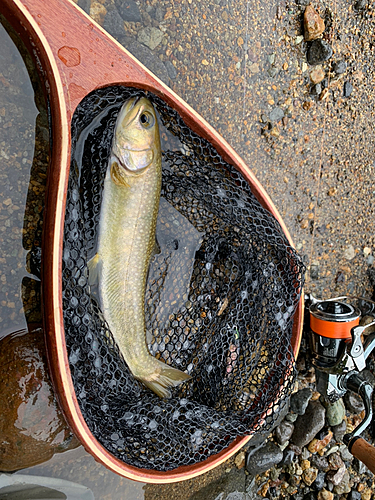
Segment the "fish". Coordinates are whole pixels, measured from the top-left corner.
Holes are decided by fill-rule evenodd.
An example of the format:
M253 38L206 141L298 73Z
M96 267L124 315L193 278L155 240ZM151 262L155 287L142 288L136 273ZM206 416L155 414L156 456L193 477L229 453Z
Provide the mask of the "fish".
M156 240L155 233L160 197L162 173L160 135L156 113L150 101L145 97L128 99L122 106L117 118L109 161L105 177L98 231L97 253L88 263L89 283L98 283L99 300L103 316L124 359L134 377L162 398L171 397L170 389L191 378L188 374L170 366L151 355L147 347L144 300L149 264L155 248Z

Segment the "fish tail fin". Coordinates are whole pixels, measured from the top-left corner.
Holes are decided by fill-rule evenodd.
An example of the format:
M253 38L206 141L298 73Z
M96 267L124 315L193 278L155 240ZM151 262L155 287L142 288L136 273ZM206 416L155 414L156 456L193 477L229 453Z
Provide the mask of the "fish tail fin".
M153 381L141 379L142 383L154 392L161 398L167 398L172 397L168 387L174 387L192 378L191 376L179 370L169 366L159 360L160 366L160 371Z

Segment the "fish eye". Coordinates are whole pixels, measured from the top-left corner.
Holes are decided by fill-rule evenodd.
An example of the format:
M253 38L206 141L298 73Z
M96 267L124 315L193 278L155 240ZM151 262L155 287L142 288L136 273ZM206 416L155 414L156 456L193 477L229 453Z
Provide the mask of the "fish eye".
M140 116L140 122L143 127L147 129L153 126L155 121L154 118L152 114L146 111L144 111Z

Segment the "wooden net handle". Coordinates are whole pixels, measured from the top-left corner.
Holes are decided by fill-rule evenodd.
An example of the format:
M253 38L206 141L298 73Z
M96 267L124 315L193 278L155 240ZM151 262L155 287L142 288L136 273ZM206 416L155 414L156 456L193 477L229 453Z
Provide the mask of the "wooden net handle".
M350 445L349 450L354 456L366 465L369 470L375 474L375 447L369 444L367 441L360 437L356 437Z

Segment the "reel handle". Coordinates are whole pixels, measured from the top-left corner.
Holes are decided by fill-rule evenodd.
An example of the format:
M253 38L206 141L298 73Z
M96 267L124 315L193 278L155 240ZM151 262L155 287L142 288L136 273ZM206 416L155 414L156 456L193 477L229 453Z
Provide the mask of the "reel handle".
M375 474L375 447L369 444L367 441L360 437L356 437L350 442L349 449L350 453L366 465L371 472Z

